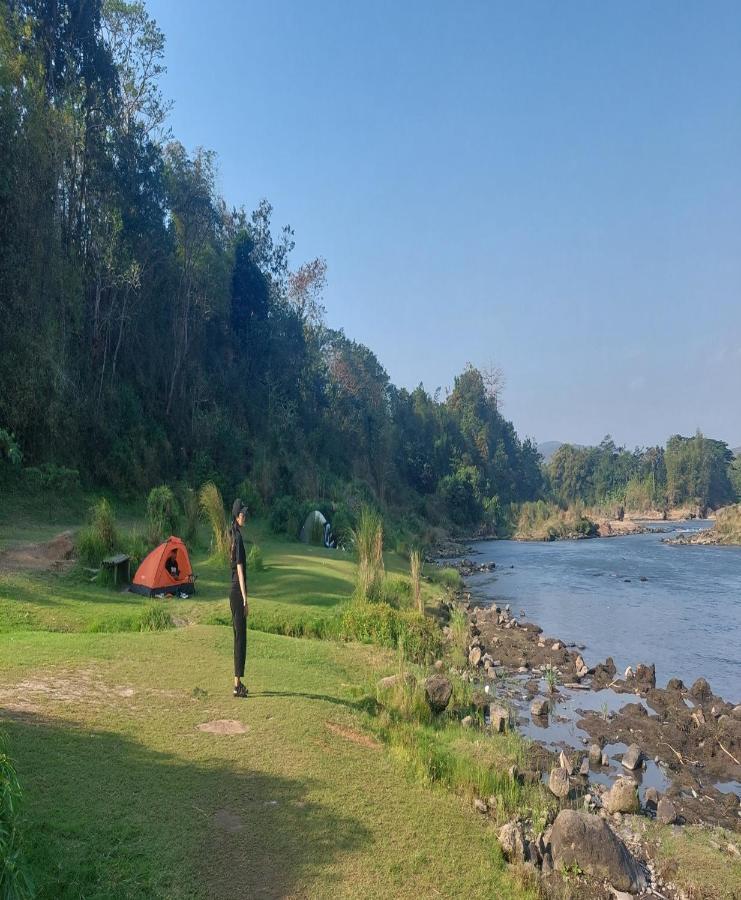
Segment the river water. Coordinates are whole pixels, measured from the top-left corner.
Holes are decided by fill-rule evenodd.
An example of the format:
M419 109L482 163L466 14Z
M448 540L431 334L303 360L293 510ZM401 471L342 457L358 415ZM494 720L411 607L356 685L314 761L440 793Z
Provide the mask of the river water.
M584 656L589 666L612 656L620 673L639 662L656 663L657 685L662 687L670 677L680 677L689 685L700 676L707 678L714 693L733 703L741 702L741 548L700 545L671 545L662 543L662 538L675 536L678 530L699 530L711 522L660 523L674 530L674 535L657 532L592 540L542 542L486 541L474 544L476 562L495 561L496 571L466 579L476 599L510 605L515 616L524 609L527 619L540 625L546 635L585 645Z

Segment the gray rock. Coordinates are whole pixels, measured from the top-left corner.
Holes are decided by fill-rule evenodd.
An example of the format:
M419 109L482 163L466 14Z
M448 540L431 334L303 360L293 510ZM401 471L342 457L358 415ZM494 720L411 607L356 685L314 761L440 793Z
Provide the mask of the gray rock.
M645 792L645 800L646 806L652 807L656 807L659 801L660 797L659 793L657 789L653 787L648 787Z
M610 814L619 813L634 813L640 811L640 804L638 794L635 783L631 780L627 778L618 778L610 789L603 795L602 800L603 806Z
M543 717L548 715L550 707L548 701L544 699L535 699L531 704L530 709L532 716Z
M597 744L592 744L589 749L588 754L589 763L593 766L597 766L601 765L602 757L602 752L601 747Z
M492 731L496 733L504 733L507 729L509 722L509 713L504 707L492 703L489 707L489 714Z
M706 721L704 713L702 708L698 706L693 712L691 716L697 727L705 725Z
M568 795L570 788L569 775L567 770L562 767L558 767L551 770L549 778L549 788L554 795L560 798L564 798Z
M675 822L677 817L677 811L672 801L664 796L658 803L656 811L656 819L663 824L671 824Z
M482 814L488 813L488 806L486 802L479 798L475 798L473 804L476 811Z
M636 744L632 744L623 755L621 762L624 767L630 770L634 770L638 768L641 762L643 755L640 747Z
M741 704L734 707L731 713L731 718L741 721Z
M610 763L608 754L604 751L602 753L601 761L601 765L604 767L608 767Z
M712 695L712 691L708 682L706 679L701 677L696 680L690 689L690 694L701 703L707 701Z
M437 659L434 663L434 669L439 672L444 670L444 663L442 659Z
M377 689L381 691L391 691L403 685L410 690L415 690L417 683L415 676L412 673L408 672L402 676L398 674L385 677L379 680L377 684Z
M554 869L559 870L576 865L586 873L598 879L605 879L618 890L637 892L646 888L646 879L642 870L628 849L601 818L589 813L572 810L562 810L556 819L551 834L551 847Z
M504 825L499 831L498 838L504 856L510 862L524 862L525 858L526 848L524 835L522 827L519 822L511 822Z
M581 763L579 770L579 776L588 776L590 771L590 766L588 757L584 757Z
M575 769L573 761L566 755L564 751L561 751L559 758L559 763L561 768L565 769L569 776L573 775Z
M587 675L589 670L581 655L578 654L575 661L576 673L579 678L583 678Z
M644 686L655 688L656 683L655 664L647 665L640 663L636 666L635 679Z
M670 691L680 691L684 689L684 684L682 680L678 678L671 678L667 683L666 689Z
M451 681L446 676L437 674L427 678L424 683L426 699L431 710L436 713L441 713L446 709L451 699L453 688Z
M471 728L473 725L473 717L470 715L466 715L461 721L462 727L467 728Z
M481 650L479 646L475 646L470 649L468 658L469 664L472 666L477 667L480 663L482 656Z

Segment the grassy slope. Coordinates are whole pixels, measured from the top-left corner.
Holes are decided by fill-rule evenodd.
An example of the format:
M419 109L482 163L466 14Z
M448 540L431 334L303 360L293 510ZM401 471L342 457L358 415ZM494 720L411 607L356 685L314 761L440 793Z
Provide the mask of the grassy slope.
M142 601L60 577L0 576L0 726L7 732L26 795L24 817L31 843L30 856L42 896L288 897L524 896L501 862L493 835L463 801L449 793L408 782L385 748L371 745L363 732L362 687L395 668L394 657L375 648L302 640L250 632L248 671L252 697L242 703L229 696L231 635L228 628L199 624L159 634L85 634L91 620L125 613ZM262 544L270 569L253 581L254 614L291 609L298 614L330 608L351 591L352 563L327 552L267 541ZM172 602L200 621L226 609L226 573L200 560L198 599ZM200 732L196 725L218 719L237 719L249 729L244 734L218 735Z

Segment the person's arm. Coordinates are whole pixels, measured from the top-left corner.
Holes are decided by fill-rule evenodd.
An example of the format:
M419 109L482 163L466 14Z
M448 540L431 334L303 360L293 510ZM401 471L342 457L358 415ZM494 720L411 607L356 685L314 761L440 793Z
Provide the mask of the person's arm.
M237 567L238 578L243 599L243 601L246 611L248 609L247 592L246 583L244 573L244 567L240 562Z

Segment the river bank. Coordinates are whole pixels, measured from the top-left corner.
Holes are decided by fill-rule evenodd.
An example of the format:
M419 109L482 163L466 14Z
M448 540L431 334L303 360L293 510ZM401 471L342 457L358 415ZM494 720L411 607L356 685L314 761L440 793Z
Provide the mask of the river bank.
M551 752L564 751L574 757L575 772L582 771L579 787L598 805L618 774L629 774L637 784L645 812L655 817L660 793L673 803L676 822L709 823L739 830L741 778L741 705L736 706L715 694L704 677L687 686L679 678L671 678L664 689L656 686L656 666L644 662L619 673L612 657L589 667L582 656L585 648L545 634L539 625L525 620L524 611L484 602L468 589L458 599L469 623L468 679L506 701L513 710L520 731ZM638 745L640 764L627 770L621 757L631 745ZM462 572L469 572L472 564L464 562ZM627 703L626 693L634 697Z

